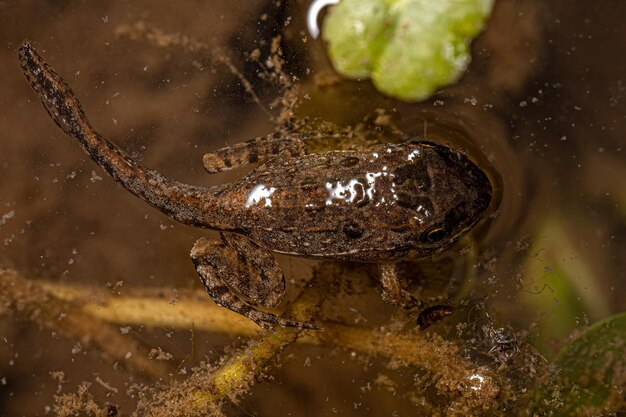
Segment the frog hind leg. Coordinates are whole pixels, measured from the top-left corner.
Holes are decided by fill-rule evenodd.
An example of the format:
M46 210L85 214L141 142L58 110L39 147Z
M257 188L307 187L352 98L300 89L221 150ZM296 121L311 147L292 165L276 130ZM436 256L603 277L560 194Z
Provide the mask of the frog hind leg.
M279 156L292 157L301 156L306 154L306 148L303 141L296 135L283 136L284 134L277 133L263 137L260 137L214 151L203 156L203 163L205 170L209 173L216 173L232 169L254 163L264 163Z
M277 304L282 298L284 291L284 279L278 265L269 252L257 246L253 242L245 243L246 238L230 234L222 234L222 243L204 238L199 239L194 245L191 252L191 257L202 282L213 300L219 305L225 307L250 319L262 328L271 329L273 325L311 329L320 329L310 323L303 323L282 318L270 313L258 310L241 298L233 289L264 306L271 306ZM278 271L278 278L273 277L267 282L260 282ZM264 266L268 266L270 257L273 261L273 265L269 265L269 269L255 269ZM278 288L272 289L268 283L275 283L279 282Z
M401 287L397 273L396 263L383 263L379 265L380 280L382 287L382 297L385 301L403 308L408 309L422 306L422 302Z
M237 257L238 274L225 274L224 281L230 287L266 308L276 307L282 300L285 294L285 280L282 270L271 253L244 236L231 233L221 233L221 238L225 245L233 250Z

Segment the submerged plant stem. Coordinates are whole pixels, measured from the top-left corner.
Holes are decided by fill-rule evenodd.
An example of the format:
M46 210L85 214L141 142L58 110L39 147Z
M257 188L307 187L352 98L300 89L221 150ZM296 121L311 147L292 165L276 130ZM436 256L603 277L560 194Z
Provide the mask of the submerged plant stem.
M161 48L170 47L180 48L189 53L207 53L212 59L225 65L232 74L238 78L246 92L265 114L266 113L271 119L272 115L262 103L250 82L232 62L226 53L220 48L216 47L212 47L207 43L179 33L167 33L143 21L138 21L132 25L120 25L115 32L118 37L127 37L132 40L144 40L151 44Z
M93 347L121 364L129 367L154 379L162 378L168 374L168 366L163 363L149 360L147 354L133 338L121 334L119 329L96 317L79 304L73 301L56 296L38 283L20 276L17 272L5 269L0 269L0 314L5 314L10 310L19 319L32 321L44 327L78 340L86 348Z
M175 383L164 391L155 393L149 400L139 401L138 410L140 415L160 416L179 415L206 415L208 410L214 409L222 399L236 397L247 390L262 373L269 361L288 345L294 342L304 330L296 328L278 327L273 331L265 331L260 338L249 342L242 348L232 354L216 367L206 365L195 369L193 375L179 383ZM305 289L297 300L291 305L286 314L298 321L305 322L312 320L325 293L323 279L316 279L314 285ZM333 263L322 267L324 276L330 276Z
M292 341L299 343L333 345L358 353L390 359L393 367L410 366L423 370L437 377L437 390L451 399L464 399L476 404L493 405L494 401L511 395L509 383L506 379L461 357L456 345L435 335L420 331L400 333L383 329L373 329L333 323L317 323L324 328L324 332L312 332L294 333L293 329L281 328L265 337L263 343L253 342L239 355L229 360L230 365L224 364L219 377L215 376L215 381L222 381L216 386L228 386L227 381L235 381L246 369L241 362L249 357L266 358L273 352ZM202 331L242 336L252 336L258 333L258 327L248 320L208 301L206 297L195 299L195 294L181 293L173 300L163 298L163 290L146 291L125 289L126 294L143 294L114 297L104 294L95 302L89 301L93 294L93 289L61 284L45 283L44 287L57 297L72 300L81 300L83 311L103 321L187 330L193 327L197 331ZM315 282L324 281L323 277L335 273L330 267L317 271ZM306 299L315 296L315 290L309 289L295 306L306 305ZM215 394L200 395L202 402L214 398ZM218 388L218 397L229 390ZM293 314L296 319L303 320L298 315Z

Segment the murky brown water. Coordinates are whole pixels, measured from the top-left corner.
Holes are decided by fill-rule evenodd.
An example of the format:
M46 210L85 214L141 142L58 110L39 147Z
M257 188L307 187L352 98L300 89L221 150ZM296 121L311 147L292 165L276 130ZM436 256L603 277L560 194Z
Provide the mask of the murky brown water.
M223 65L212 62L204 51L192 52L116 35L120 28L143 21L167 33L180 33L224 50L252 83L266 107L277 96L276 86L255 77L255 65L244 61L245 54L284 30L286 70L299 76L301 103L299 114L353 126L383 110L406 136L422 136L463 146L486 168L498 191L491 216L476 230L468 268L455 278L473 277L455 289L468 304L449 323L434 328L467 349L473 338L455 333L454 323L472 323L475 303L487 303L494 326L512 328L521 342L530 342L548 361L567 341L567 334L626 308L626 190L621 179L626 178L626 60L621 53L626 45L626 4L613 2L501 0L486 33L476 42L474 62L462 80L425 103L410 105L379 96L367 82L315 83L313 75L330 74L322 43L306 39L303 25L305 1L278 8L263 2L210 2L189 4L165 2L0 2L0 64L4 71L0 84L0 266L14 269L27 280L85 286L95 293L134 296L138 288L158 291L167 299L201 287L188 253L197 237L216 234L176 224L120 188L53 124L26 83L17 62L17 47L28 38L74 89L95 128L149 165L178 180L197 184L229 181L243 172L210 177L202 169L203 152L270 132L276 126L243 90L235 76ZM325 345L288 347L268 373L274 379L258 384L236 405L227 405L226 415L411 415L436 412L437 400L414 366L389 368L387 360ZM44 415L54 406L54 394L75 392L82 381L90 381L97 404L118 404L125 415L134 411L137 395L128 391L135 382L155 386L152 375L115 365L119 361L75 335L64 335L36 320L37 309L28 317L4 308L0 328L0 415ZM399 328L402 314L381 302L375 282L362 277L342 284L337 306L324 306L324 320ZM190 352L190 327L113 324L113 329L147 349L159 347L175 356L167 371L176 374L178 365ZM242 344L235 335L198 331L194 333L194 357L182 365L187 370L205 358L215 362L231 344ZM299 282L311 272L311 262L280 257L288 277ZM510 406L522 416L527 397ZM64 371L63 385L50 373ZM461 245L448 256L460 258ZM199 293L198 299L211 304L209 297ZM257 23L265 12L270 18Z

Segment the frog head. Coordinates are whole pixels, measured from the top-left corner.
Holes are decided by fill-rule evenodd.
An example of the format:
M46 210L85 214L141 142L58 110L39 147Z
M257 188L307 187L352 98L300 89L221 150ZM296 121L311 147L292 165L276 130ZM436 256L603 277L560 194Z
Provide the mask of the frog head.
M419 256L425 256L448 247L474 226L481 218L490 204L492 197L492 186L486 174L465 155L449 147L427 142L420 142L419 146L409 152L406 159L406 164L399 165L394 172L396 203L411 213L411 246L417 250Z

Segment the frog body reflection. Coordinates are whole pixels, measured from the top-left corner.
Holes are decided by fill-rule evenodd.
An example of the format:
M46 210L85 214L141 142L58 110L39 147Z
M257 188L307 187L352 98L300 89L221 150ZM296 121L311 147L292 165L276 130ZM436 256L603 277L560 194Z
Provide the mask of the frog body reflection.
M379 264L384 300L407 307L415 301L399 284L395 271L395 262L406 259L416 259L444 250L474 226L485 212L491 200L492 188L486 175L464 155L446 146L424 141L416 141L392 145L380 145L361 151L334 151L307 155L305 140L295 135L271 135L222 149L204 156L203 163L208 172L213 173L252 163L261 164L238 182L214 186L197 186L179 183L144 167L91 127L71 89L43 60L27 42L20 49L20 61L25 75L51 117L66 133L79 141L86 152L126 189L181 223L221 231L221 242L201 238L194 245L191 256L201 280L215 302L247 317L262 327L277 325L315 329L314 324L295 322L258 309L254 303L270 309L282 300L285 290L284 276L271 252L314 258L327 258Z

